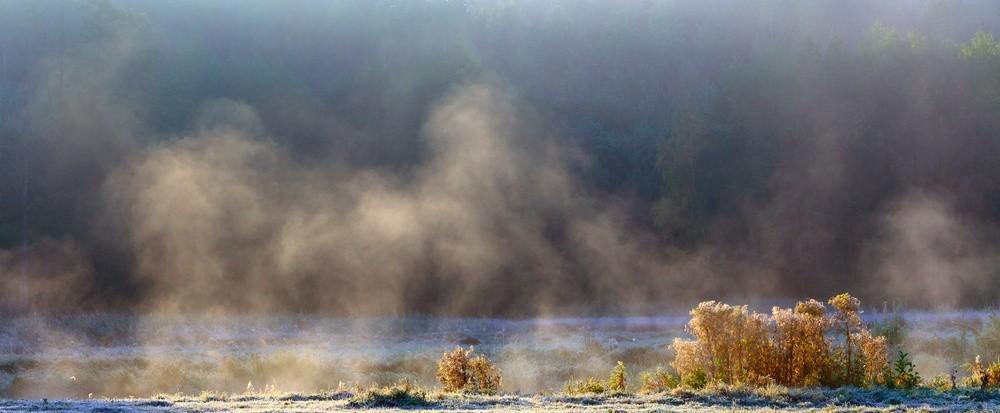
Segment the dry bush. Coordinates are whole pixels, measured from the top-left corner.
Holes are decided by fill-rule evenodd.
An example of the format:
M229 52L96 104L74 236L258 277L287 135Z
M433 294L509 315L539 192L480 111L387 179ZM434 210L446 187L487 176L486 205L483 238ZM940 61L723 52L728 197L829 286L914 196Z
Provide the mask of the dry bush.
M773 351L768 339L768 318L764 315L749 312L746 306L734 306L711 301L702 303L691 312L692 318L687 330L697 339L693 342L675 341L676 362L675 367L682 376L697 369L704 371L710 381L730 383L755 383L765 376Z
M863 331L856 334L854 341L857 343L861 353L860 359L863 366L863 374L860 385L864 386L873 384L878 382L881 373L888 365L888 348L887 339L883 336L873 336L869 331Z
M496 394L501 385L502 377L499 369L484 356L478 355L469 360L468 369L469 379L466 387L466 391L485 394Z
M673 348L675 352L675 356L672 365L677 372L683 382L687 376L699 371L704 374L703 366L707 363L705 356L706 352L702 350L702 344L697 340L688 340L680 338L675 338L673 342Z
M872 336L860 317L860 301L845 292L831 298L828 302L836 310L830 319L834 330L837 335L831 349L835 371L826 384L833 386L853 385L861 387L877 383L882 373L887 366L887 346L885 337L879 336Z
M777 359L774 367L775 381L786 385L801 386L812 386L819 385L822 378L826 376L830 367L827 355L828 345L825 335L828 325L825 315L825 305L815 300L797 303L794 310L775 307L771 310L774 323L774 334L773 339Z
M446 392L456 392L461 391L473 393L494 394L499 390L502 380L501 371L483 355L472 356L473 350L458 347L450 352L445 352L438 364L437 377Z
M704 374L709 383L738 384L757 386L776 384L794 387L824 385L836 386L845 385L865 386L876 383L887 364L886 356L887 348L884 337L873 337L860 319L860 302L846 293L832 298L829 302L836 312L827 315L825 304L812 300L798 303L794 309L773 308L771 316L749 311L746 306L732 306L712 301L702 303L692 310L687 330L694 336L693 340L675 339L674 346L676 356L673 365L684 382L689 375Z
M467 368L470 357L471 350L466 350L459 347L451 351L444 354L438 363L437 372L437 378L444 387L444 391L449 392L455 392L464 389L468 381Z
M862 375L863 366L859 362L860 358L859 343L855 338L863 325L859 314L860 302L855 298L847 294L841 294L831 298L828 302L836 310L831 317L833 328L837 332L836 342L832 347L833 361L837 367L828 383L832 385L846 385L863 384Z
M676 354L674 366L682 377L695 371L703 371L710 382L757 384L767 377L773 358L774 349L769 340L769 318L765 315L749 312L746 306L734 306L710 301L702 303L691 311L692 319L688 325L688 331L696 337L693 341L675 340L674 347Z

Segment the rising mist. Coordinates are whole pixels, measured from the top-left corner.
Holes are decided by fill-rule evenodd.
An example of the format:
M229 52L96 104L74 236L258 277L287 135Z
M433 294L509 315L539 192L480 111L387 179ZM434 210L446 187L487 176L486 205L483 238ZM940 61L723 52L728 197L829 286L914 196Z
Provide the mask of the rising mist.
M89 309L155 312L507 315L521 316L563 313L647 313L712 297L759 299L820 296L851 289L870 302L901 299L911 305L964 307L991 304L1000 289L997 274L1000 126L1000 5L986 1L815 2L592 1L350 1L329 3L242 1L11 1L0 6L0 311L27 312Z

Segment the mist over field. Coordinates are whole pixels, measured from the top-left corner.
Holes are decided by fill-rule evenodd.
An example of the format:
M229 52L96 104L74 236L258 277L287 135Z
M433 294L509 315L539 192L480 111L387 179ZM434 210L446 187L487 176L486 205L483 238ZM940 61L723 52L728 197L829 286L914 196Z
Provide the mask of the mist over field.
M645 314L682 309L704 299L772 300L823 297L848 290L871 304L895 301L922 308L993 306L1000 290L1000 138L1000 5L992 1L473 1L110 1L7 0L0 2L0 312L18 314L117 311L145 314L277 314L502 316Z

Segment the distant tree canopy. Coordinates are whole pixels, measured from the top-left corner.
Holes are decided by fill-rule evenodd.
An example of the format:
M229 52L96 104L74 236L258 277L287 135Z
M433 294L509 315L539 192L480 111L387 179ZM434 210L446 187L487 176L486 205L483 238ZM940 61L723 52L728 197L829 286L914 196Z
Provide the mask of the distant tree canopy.
M970 41L956 45L930 41L915 33L905 33L883 26L874 26L856 48L845 49L836 42L822 49L810 45L773 55L760 55L723 73L712 97L676 112L670 129L659 147L658 164L663 176L662 196L654 208L654 218L668 238L683 245L705 240L715 225L729 225L718 234L740 245L773 229L775 222L754 223L764 210L772 209L778 220L794 220L797 231L780 236L781 250L789 253L791 272L811 272L820 267L834 274L858 274L858 241L874 237L873 227L888 205L904 193L916 189L946 191L963 212L993 222L999 200L986 189L1000 183L994 161L1000 141L990 131L998 127L998 44L989 33L978 32ZM794 265L798 254L810 254L800 265Z

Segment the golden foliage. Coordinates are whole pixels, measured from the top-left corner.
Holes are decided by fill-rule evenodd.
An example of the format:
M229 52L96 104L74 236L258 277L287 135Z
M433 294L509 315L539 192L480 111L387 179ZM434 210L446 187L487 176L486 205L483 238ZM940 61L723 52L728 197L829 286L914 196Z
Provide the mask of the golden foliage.
M455 392L464 389L468 379L466 372L466 368L470 357L471 350L466 350L459 347L450 352L445 352L438 363L437 372L437 377L439 381L444 387L444 391L449 392Z
M867 385L875 383L887 364L885 337L873 337L860 320L860 302L848 294L841 294L830 299L829 303L836 311L828 316L824 303L814 300L801 301L792 309L773 308L771 316L749 311L746 306L733 306L712 301L703 302L690 312L692 317L686 329L694 336L693 340L675 339L673 346L676 354L673 365L682 379L691 374L704 374L710 383L743 384L758 386L777 384L794 387L824 385Z
M438 364L437 377L446 392L455 392L462 391L474 393L495 394L499 389L502 382L502 378L500 370L484 356L480 355L472 356L473 350L457 347L453 351L445 352Z
M964 384L970 387L980 386L984 389L989 388L995 388L1000 387L1000 358L984 367L979 356L977 355L974 362L968 365L967 368L972 375L967 377Z
M773 343L776 353L774 377L775 381L787 385L814 386L819 384L830 368L827 352L829 347L825 334L829 324L824 317L825 309L822 303L814 300L797 303L794 310L777 308L772 308L773 329Z
M879 380L880 375L888 365L887 355L888 351L887 339L883 336L872 336L869 331L865 330L856 334L854 341L858 343L864 368L863 373L862 384L867 385L875 383Z
M468 367L469 379L467 383L466 390L476 393L491 394L495 394L500 388L502 381L502 377L499 369L484 356L480 355L472 358L469 362Z

